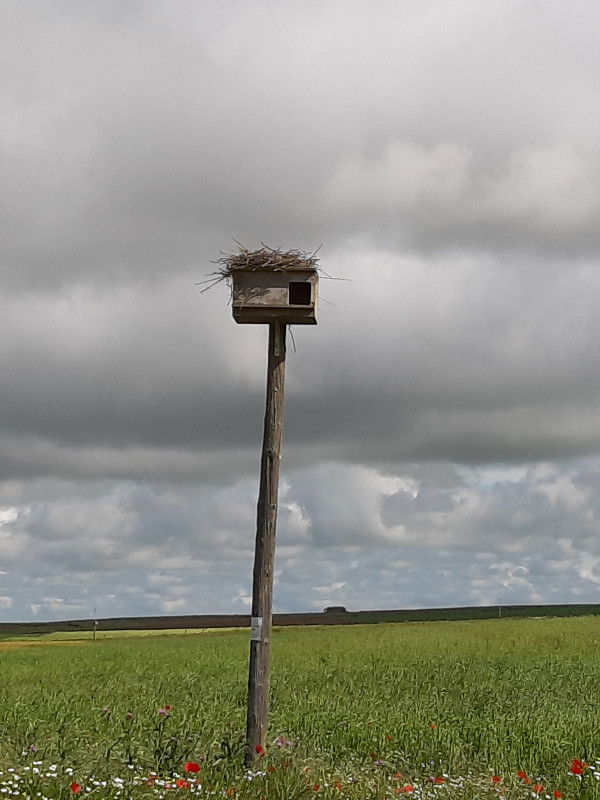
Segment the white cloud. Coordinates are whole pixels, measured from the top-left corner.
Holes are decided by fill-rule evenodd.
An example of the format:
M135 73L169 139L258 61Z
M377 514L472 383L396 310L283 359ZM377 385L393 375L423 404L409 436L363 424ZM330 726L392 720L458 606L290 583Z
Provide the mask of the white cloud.
M427 213L437 219L440 213L453 216L469 186L469 163L471 155L468 149L453 143L443 143L427 148L413 142L394 141L387 144L383 153L377 160L371 162L357 153L349 153L342 157L325 191L324 203L335 211L344 210L381 214L406 214L410 216Z
M498 217L507 221L519 221L522 226L531 225L551 235L558 229L569 233L589 230L597 216L600 205L600 192L598 188L598 177L600 170L597 151L586 154L577 151L568 143L564 143L520 149L511 153L503 172L495 181L489 181L482 194L481 201L484 217Z
M340 157L324 190L322 199L324 212L352 220L356 226L396 226L405 241L423 245L434 233L437 248L463 240L481 245L481 231L502 233L504 247L510 247L512 242L522 246L555 247L557 241L572 242L575 235L595 236L595 219L600 211L600 192L597 187L600 165L598 150L577 150L570 142L546 143L509 150L501 163L458 142L444 141L428 146L405 140L391 140L374 159L352 150ZM539 234L549 237L546 246Z
M0 526L8 524L15 521L18 516L18 509L11 507L0 508Z

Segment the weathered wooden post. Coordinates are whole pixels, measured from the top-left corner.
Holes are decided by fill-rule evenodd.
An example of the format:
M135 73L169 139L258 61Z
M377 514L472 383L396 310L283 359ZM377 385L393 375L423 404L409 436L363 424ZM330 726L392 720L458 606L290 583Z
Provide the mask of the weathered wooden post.
M269 324L266 407L265 411L257 517L251 619L247 722L247 761L252 762L265 748L268 721L273 585L280 457L283 425L286 343L286 324L317 324L318 275L315 257L296 251L283 252L264 247L256 251L242 250L222 261L231 280L233 317L240 324Z

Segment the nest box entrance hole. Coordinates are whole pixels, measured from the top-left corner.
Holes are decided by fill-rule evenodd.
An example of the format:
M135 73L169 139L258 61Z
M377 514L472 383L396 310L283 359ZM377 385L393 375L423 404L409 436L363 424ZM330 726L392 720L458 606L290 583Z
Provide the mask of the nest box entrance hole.
M288 289L288 299L289 305L310 305L312 300L312 285L308 282L290 281Z

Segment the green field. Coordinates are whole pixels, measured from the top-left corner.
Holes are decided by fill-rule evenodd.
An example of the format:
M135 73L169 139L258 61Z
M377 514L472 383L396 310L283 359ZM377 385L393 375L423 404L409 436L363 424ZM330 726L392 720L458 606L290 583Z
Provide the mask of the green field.
M537 620L517 619L340 627L284 628L274 630L269 748L249 772L243 762L248 645L248 631L208 631L201 635L155 636L74 641L6 641L0 645L0 794L26 797L147 797L188 795L248 798L388 798L410 793L413 797L600 798L600 715L597 702L600 679L600 617ZM185 764L199 766L199 772L185 772Z

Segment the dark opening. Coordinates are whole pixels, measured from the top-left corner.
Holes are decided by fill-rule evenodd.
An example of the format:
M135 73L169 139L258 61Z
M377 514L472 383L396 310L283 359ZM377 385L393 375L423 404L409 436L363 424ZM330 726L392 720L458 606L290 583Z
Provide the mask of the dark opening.
M288 300L290 305L311 305L311 282L289 282L289 296Z

